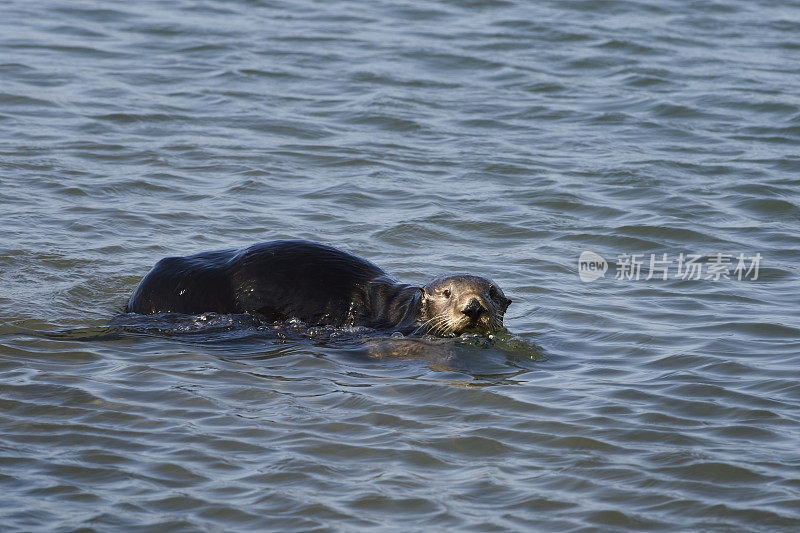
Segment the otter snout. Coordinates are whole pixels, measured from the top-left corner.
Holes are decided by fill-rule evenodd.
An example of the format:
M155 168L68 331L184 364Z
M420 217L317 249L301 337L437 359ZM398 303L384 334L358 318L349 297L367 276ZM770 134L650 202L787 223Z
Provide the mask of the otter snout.
M463 308L461 312L468 317L473 322L477 321L480 316L488 310L477 298L473 297L469 301L467 305Z

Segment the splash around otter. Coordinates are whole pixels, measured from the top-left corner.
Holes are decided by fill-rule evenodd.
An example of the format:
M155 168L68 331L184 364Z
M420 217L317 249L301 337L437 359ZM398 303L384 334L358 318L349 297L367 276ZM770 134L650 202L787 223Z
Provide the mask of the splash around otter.
M167 313L199 314L212 311L221 314L257 313L272 321L297 318L311 325L330 325L338 327L363 326L383 330L451 336L469 332L486 334L502 330L505 311L511 302L497 285L489 279L469 274L455 274L438 277L423 287L399 283L371 262L327 245L299 240L282 240L257 244L247 248L199 253L193 256L163 258L141 281L127 304L126 312L144 314Z

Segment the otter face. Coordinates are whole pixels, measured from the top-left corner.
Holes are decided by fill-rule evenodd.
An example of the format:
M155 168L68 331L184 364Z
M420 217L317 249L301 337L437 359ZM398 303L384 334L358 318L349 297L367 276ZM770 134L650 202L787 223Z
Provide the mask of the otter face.
M504 313L511 302L494 282L481 277L467 274L456 274L436 278L423 288L423 327L434 335L459 335L466 332L487 334L502 330Z

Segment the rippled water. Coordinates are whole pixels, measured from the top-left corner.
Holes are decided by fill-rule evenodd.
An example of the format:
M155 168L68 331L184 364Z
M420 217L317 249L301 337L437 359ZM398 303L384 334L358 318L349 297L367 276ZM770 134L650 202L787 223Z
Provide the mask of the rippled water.
M425 2L107 2L9 1L0 5L0 509L2 530L194 531L269 530L621 530L796 531L800 528L800 319L798 289L800 173L800 6L796 2L583 0L539 2L490 0ZM465 270L493 277L514 301L506 320L510 333L503 343L407 340L410 356L375 358L359 332L265 331L241 317L206 316L166 323L148 320L111 327L139 279L163 256L242 246L279 237L323 241L368 258L402 281L420 283L441 272ZM697 253L705 265L717 254L761 256L758 279L646 278L649 258ZM608 260L606 277L587 283L578 278L578 256L589 250ZM641 279L615 279L626 267L625 254L643 254Z

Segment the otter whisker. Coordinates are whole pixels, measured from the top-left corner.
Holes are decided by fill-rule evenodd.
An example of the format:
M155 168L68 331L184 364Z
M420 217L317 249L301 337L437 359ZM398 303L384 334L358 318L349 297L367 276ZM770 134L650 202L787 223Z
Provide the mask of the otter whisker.
M434 316L427 320L417 328L415 329L414 333L416 333L423 330L427 327L433 323L431 327L432 330L435 331L437 330L441 321L446 318L446 312L444 312Z
M447 331L447 322L448 318L445 316L441 316L437 321L435 325L435 329L434 330L435 334L440 336Z
M443 316L441 320L438 322L437 331L437 335L442 335L446 333L452 333L452 327L450 323L450 316Z
M444 317L446 313L441 313L439 314L434 316L427 320L422 324L418 328L422 328L426 326L430 323L441 319L444 318Z
M454 333L456 328L454 327L456 326L455 322L451 316L447 316L444 321L443 326L444 326L443 331L449 334L453 334Z

